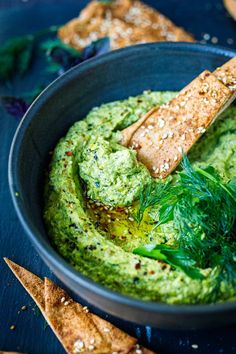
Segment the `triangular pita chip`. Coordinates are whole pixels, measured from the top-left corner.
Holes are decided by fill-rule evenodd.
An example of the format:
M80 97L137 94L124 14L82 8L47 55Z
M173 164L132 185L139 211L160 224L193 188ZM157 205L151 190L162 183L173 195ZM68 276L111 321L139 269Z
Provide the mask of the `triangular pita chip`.
M155 112L157 108L155 107L150 110L142 117L137 121L122 131L122 139L121 144L125 146L128 146L133 135L137 130L146 120L149 117Z
M49 323L68 353L81 353L79 352L87 353L91 352L98 354L109 353L111 348L107 341L102 336L96 326L95 326L90 313L86 313L81 305L73 301L66 293L66 292L57 286L51 281L45 277L45 312Z
M181 28L177 26L166 17L161 14L155 9L137 0L116 0L112 1L91 1L81 12L78 18L73 19L59 29L58 35L63 42L79 50L89 45L95 40L109 36L111 49L115 49L140 43L162 41L185 41L193 42L194 40L192 36Z
M137 353L137 350L141 350L142 354L153 354L155 353L137 344L137 340L119 329L108 322L89 312L88 309L73 301L66 292L47 278L43 281L38 277L27 270L8 259L4 259L19 281L31 296L39 307L43 315L64 347L67 352L72 354L81 352L85 353L110 354L114 353L121 354L126 354Z
M109 343L112 343L112 351L121 354L125 354L129 353L136 344L137 340L119 329L107 321L106 321L99 317L93 314L92 317L95 324L100 331Z
M225 6L229 13L235 21L236 19L236 1L234 0L224 0L224 2Z
M0 354L20 354L22 353L14 352L10 352L0 351Z
M4 260L25 289L33 299L36 303L42 313L44 314L45 309L44 294L44 281L34 274L30 272L24 268L15 263L9 259L8 258L4 258Z
M234 58L212 73L205 71L201 74L188 85L174 98L170 102L159 107L153 108L138 121L129 127L123 130L121 144L135 149L137 153L137 157L150 171L153 177L165 178L175 169L181 160L183 153L187 153L190 149L224 109L232 102L235 97L236 83L236 58Z
M236 57L228 61L223 65L215 70L213 73L217 78L220 81L226 86L233 92L236 91Z

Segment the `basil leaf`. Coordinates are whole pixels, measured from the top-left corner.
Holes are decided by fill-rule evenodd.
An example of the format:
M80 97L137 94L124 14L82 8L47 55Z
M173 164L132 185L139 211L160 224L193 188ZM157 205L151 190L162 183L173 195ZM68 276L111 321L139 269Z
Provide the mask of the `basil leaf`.
M40 47L45 51L49 61L54 65L53 69L56 70L55 64L57 64L59 72L62 73L79 64L84 61L107 52L110 50L110 41L108 37L105 37L93 42L88 46L81 51L79 51L65 44L57 39L48 41Z
M29 104L23 99L18 97L10 96L4 96L0 97L0 102L3 107L6 111L7 113L20 120L27 110L29 106Z

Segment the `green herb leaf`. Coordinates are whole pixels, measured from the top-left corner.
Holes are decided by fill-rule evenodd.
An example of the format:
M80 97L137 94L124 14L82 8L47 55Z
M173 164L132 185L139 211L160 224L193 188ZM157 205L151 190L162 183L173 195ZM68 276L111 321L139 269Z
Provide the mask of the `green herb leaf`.
M0 96L0 105L4 108L7 113L18 119L21 119L27 110L29 106L25 100L19 97L9 96Z
M171 204L169 205L165 204L160 208L159 213L159 220L155 227L155 228L172 220L173 220L174 216L174 211L175 205Z
M110 41L108 37L105 37L93 42L88 46L81 51L79 51L65 44L58 39L48 41L42 45L42 49L45 51L50 64L53 64L53 69L49 67L50 71L58 69L59 73L62 73L75 66L83 62L84 61L96 56L100 55L109 51L110 47Z
M21 119L27 110L34 99L40 94L43 89L43 86L38 86L40 87L36 87L33 91L24 93L20 97L12 96L0 96L0 106L2 106L5 111L12 116L18 119Z
M198 269L194 267L196 263L194 259L190 255L189 253L181 249L176 249L172 247L165 245L145 245L134 250L133 253L136 254L158 260L163 261L171 266L184 272L190 277L194 279L203 279L204 277Z
M54 39L50 39L46 41L43 42L40 47L42 50L48 53L49 53L56 48L59 48L64 49L70 53L72 55L74 55L78 57L80 56L80 51L77 50L67 45L60 40L61 39L56 38Z
M29 69L32 57L33 49L33 36L24 36L22 37L18 37L7 41L0 49L0 80L5 81L12 79L13 75L17 74L21 75L25 74L28 69Z
M236 177L234 177L230 182L229 180L228 186L227 184L228 188L230 188L231 192L235 195L236 195Z
M141 184L139 200L140 203L138 211L134 217L135 221L139 223L142 221L145 210L159 203L160 201L168 191L170 187L171 179L170 179L165 183L153 181L144 187Z
M171 184L168 182L159 184L160 188L156 190L149 186L142 190L140 196L140 206L137 215L142 217L144 209L155 207L158 211L157 223L155 227L157 227L168 222L173 221L176 232L176 249L186 252L196 263L196 268L217 268L218 276L214 291L219 291L221 281L228 281L236 285L235 273L236 271L236 239L235 235L236 215L236 178L226 183L220 176L214 168L210 166L204 169L196 168L195 170L191 165L187 157L183 155L182 170L176 174L176 178ZM170 259L165 261L170 264Z
M14 75L24 75L30 68L33 57L33 53L35 44L37 39L43 36L48 35L57 31L58 27L56 26L51 26L51 27L38 31L31 35L27 35L20 37L15 37L9 40L1 46L0 51L0 81L8 81L12 79Z

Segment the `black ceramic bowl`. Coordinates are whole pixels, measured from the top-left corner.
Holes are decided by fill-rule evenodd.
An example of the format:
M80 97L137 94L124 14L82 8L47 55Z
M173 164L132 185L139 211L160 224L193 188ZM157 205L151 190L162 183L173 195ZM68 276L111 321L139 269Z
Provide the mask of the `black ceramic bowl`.
M179 90L205 69L213 70L235 55L236 52L211 46L203 46L198 44L170 43L158 43L136 46L112 52L82 64L74 68L52 83L36 100L29 109L16 132L11 148L9 164L9 180L12 198L19 218L26 232L43 259L56 275L63 282L76 293L94 305L109 313L122 318L142 324L156 325L161 328L176 329L204 328L229 324L236 321L236 302L213 305L169 305L153 302L146 302L116 293L98 284L74 270L51 246L48 237L42 218L44 173L49 161L49 151L53 149L60 137L64 136L71 125L76 121L83 118L91 108L105 102L126 98L131 95L136 95L147 89L156 90ZM20 193L17 198L15 192Z

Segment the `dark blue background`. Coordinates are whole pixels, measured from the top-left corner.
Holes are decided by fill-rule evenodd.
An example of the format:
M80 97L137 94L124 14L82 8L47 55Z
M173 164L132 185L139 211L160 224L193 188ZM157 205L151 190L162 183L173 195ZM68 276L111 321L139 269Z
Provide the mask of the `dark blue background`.
M0 349L21 351L30 354L64 353L64 351L49 327L46 327L42 317L28 295L11 273L1 258L6 256L26 267L37 274L55 279L51 272L43 263L33 248L18 221L10 198L7 179L7 161L12 138L18 123L15 119L0 110L0 241ZM236 352L236 327L224 328L208 331L171 332L148 327L137 326L106 315L97 310L92 310L111 321L129 333L138 337L141 342L160 353L223 353L228 354ZM220 0L156 0L146 2L155 6L162 12L170 17L176 24L181 25L194 34L198 40L203 40L206 34L210 35L209 43L218 41L217 44L236 49L236 23L229 17ZM61 24L76 16L87 1L79 0L38 1L34 0L23 1L17 0L0 1L0 45L9 37L28 33L55 24ZM48 75L41 71L41 63L36 63L32 69L32 74L21 80L17 79L11 87L0 87L0 94L20 94L22 90L27 91L31 89L36 85L48 81ZM27 306L27 311L20 311L23 305ZM11 325L17 326L14 331L10 330ZM192 344L197 344L199 348L193 349Z

